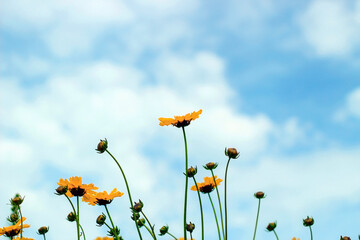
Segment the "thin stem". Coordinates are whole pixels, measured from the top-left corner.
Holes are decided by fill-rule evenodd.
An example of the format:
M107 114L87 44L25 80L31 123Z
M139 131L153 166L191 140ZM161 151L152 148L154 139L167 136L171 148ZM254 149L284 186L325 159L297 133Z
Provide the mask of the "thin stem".
M154 240L156 239L152 231L145 225L143 225L148 231Z
M215 208L213 202L211 198L210 193L208 193L209 199L211 203L213 210L215 218L218 231L218 234L219 240L221 240L221 237L220 230L217 217Z
M231 157L230 159L230 156L227 162L225 173L225 184L224 189L225 187L224 192L224 198L225 204L224 202L225 212L225 240L227 240L228 236L227 225L227 176L228 168L230 161Z
M46 240L45 234L43 234L44 240Z
M19 204L18 207L20 215L21 226L20 237L21 238L22 238L23 226L22 214L21 209Z
M118 166L121 171L122 174L126 185L127 190L129 197L131 207L133 210L133 203L130 191L126 177L124 172L121 166L114 156L107 150L105 151L111 156ZM140 237L140 240L142 240L142 238L137 221L133 221L135 222L139 237Z
M176 240L178 240L175 236L168 232L166 233L168 234L174 238Z
M257 213L256 222L254 231L253 240L255 240L256 233L257 229L258 221L260 209L260 206L261 198L257 199L260 200L258 202L258 206Z
M80 223L79 222L79 196L77 196L77 209L76 216L77 230L78 240L80 240L80 231L79 227Z
M313 240L313 238L312 229L310 225L309 227L311 236L311 240Z
M112 229L105 221L104 223L109 229L110 231Z
M202 240L204 240L204 227L203 212L202 203L199 188L198 190L198 186L195 178L193 175L193 178L197 191L199 201L201 213L201 218L202 234Z
M78 225L80 226L84 239L85 240L86 240L86 238L85 233L81 224Z
M191 231L190 234L190 240L193 240Z
M220 213L221 217L221 221L222 229L223 239L225 239L224 227L223 220L222 208L221 204L220 197L218 189L215 178L214 174L212 169L210 169L211 171L215 186L217 194L219 205Z
M275 230L273 230L274 233L277 239L278 240L279 240L278 236Z
M156 234L155 234L153 225L152 225L147 217L141 209L141 212L145 218L149 225L152 231L152 234L155 240L156 240Z
M117 234L115 226L113 222L110 214L108 210L107 205L104 205L105 208L108 215L113 228L113 232L117 240L118 239L119 239L118 235Z
M186 223L187 205L187 199L188 181L188 175L187 171L188 167L188 157L187 142L186 138L185 129L183 126L182 128L184 140L185 150L185 176L186 174L185 183L185 191L184 208L184 218L183 222L184 234L184 240L187 240L186 228L187 222Z

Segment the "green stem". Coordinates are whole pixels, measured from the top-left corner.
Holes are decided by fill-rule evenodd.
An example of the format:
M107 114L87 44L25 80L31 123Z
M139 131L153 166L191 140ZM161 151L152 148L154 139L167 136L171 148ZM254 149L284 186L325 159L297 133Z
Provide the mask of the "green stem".
M221 240L221 237L220 230L217 217L215 208L213 202L211 198L210 193L208 193L209 199L211 203L213 210L215 218L218 231L218 234L219 240Z
M256 233L257 229L258 221L260 209L260 204L261 200L259 197L258 205L257 214L255 228L253 238L253 240L255 240Z
M128 193L131 206L132 210L133 208L133 203L130 191L126 177L124 172L121 166L114 156L107 150L105 151L111 156L118 166L121 171L122 174L126 185L127 191ZM137 221L133 221L135 222L139 237L140 237L140 240L142 240L142 238Z
M218 189L215 178L214 174L212 169L210 169L211 171L215 186L217 194L219 205L220 213L221 217L221 221L222 229L223 239L225 239L224 227L223 220L222 208L221 204L220 197Z
M80 223L79 222L79 196L77 196L77 209L76 216L77 230L78 240L80 240L80 231L79 227Z
M275 230L273 230L274 233L277 239L278 240L279 240L278 236Z
M156 234L155 234L153 225L152 225L147 217L141 209L141 212L145 218L149 225L152 231L152 234L155 240L156 240Z
M309 227L311 236L311 240L313 240L313 238L312 229L310 225Z
M43 234L44 240L46 240L45 234Z
M190 234L190 240L193 240L191 231Z
M82 226L81 225L81 224L78 225L80 226L84 239L85 240L86 240L86 238L84 230Z
M168 234L174 238L176 240L178 240L175 236L168 232L166 233Z
M152 231L145 225L143 225L148 231L154 240L156 239Z
M230 161L231 157L230 159L230 156L227 162L225 173L225 184L224 189L225 187L224 192L224 198L225 204L224 202L225 212L225 240L227 240L228 236L227 225L227 176L228 168Z
M21 226L20 237L21 238L22 238L23 226L22 214L21 209L19 204L18 207L20 215Z
M202 240L204 240L204 227L203 212L202 203L199 188L198 190L198 186L195 178L193 175L193 178L197 191L199 201L201 213L201 217L202 233Z
M71 205L74 213L75 213L76 217L76 219L77 225L78 223L81 228L82 232L84 236L84 239L86 240L85 235L85 233L82 227L78 221L78 215L72 202L69 197L65 194L64 195L67 199Z
M113 222L110 214L108 210L107 205L104 205L105 208L108 215L113 228L113 232L115 235L116 239L120 239L119 238L116 231L115 226Z
M187 240L186 228L187 222L186 223L187 205L187 199L188 181L188 175L187 171L188 167L188 157L187 142L186 138L185 129L183 126L182 129L184 138L185 152L185 173L186 177L185 182L185 191L184 208L184 218L183 222L184 234L184 240Z

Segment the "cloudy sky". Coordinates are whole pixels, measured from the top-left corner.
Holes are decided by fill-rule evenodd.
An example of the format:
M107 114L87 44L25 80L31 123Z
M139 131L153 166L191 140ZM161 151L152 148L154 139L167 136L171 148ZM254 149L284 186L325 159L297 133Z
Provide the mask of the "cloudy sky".
M360 231L360 147L360 1L352 0L230 0L226 1L174 0L68 0L56 1L26 0L12 1L0 0L0 218L0 225L5 226L9 208L8 201L17 191L26 197L22 210L32 228L26 230L26 236L40 239L35 233L39 226L50 225L49 239L75 239L76 227L64 219L71 210L65 198L53 195L58 179L82 175L84 183L93 183L102 190L111 190L115 187L126 192L119 170L107 154L97 154L94 150L100 138L108 138L110 150L120 161L128 176L134 200L140 199L146 204L144 209L157 229L168 223L172 233L181 238L184 178L184 150L181 130L173 127L159 127L158 118L184 114L203 108L202 116L186 128L189 146L189 165L198 166L198 180L210 173L201 167L209 161L220 162L215 173L222 179L226 162L224 147L237 147L242 156L229 164L229 239L252 239L257 206L253 193L262 189L267 195L262 204L257 239L274 239L274 235L264 230L269 221L277 221L279 239L309 239L309 232L302 224L302 219L309 215L315 218L314 239L339 239L341 234L356 239ZM124 239L136 239L137 233L129 217L127 195L115 200L109 207ZM105 209L82 204L80 217L89 240L106 234L106 229L95 227L95 218ZM195 239L201 239L198 203L195 192L189 192L189 219L196 224ZM206 218L206 240L218 239L208 199L203 198ZM151 237L144 231L144 240ZM158 239L171 239L167 236Z

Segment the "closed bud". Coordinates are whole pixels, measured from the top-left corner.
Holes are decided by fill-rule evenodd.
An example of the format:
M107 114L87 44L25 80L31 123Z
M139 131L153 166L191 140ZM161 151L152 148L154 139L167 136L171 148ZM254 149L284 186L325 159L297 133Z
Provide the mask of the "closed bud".
M132 217L131 215L131 219L135 221L139 219L140 218L140 214L136 212L133 212Z
M58 186L60 187L56 188L56 193L55 194L59 195L63 195L67 193L68 189L68 187L66 186Z
M190 223L186 225L186 230L191 233L192 233L195 228L195 224L194 224L190 222Z
M24 199L23 197L22 199L20 195L15 197L11 199L10 198L11 205L15 205L17 206L21 205Z
M196 175L197 171L197 167L195 167L195 168L191 166L191 167L187 169L187 176L190 178L194 177Z
M208 163L204 166L203 167L207 170L211 170L215 169L218 165L218 163L210 162Z
M314 223L314 219L308 216L307 217L306 219L303 219L303 225L306 226L312 226Z
M138 213L142 211L143 206L144 206L141 200L139 198L139 202L137 204L136 201L134 207L133 205L133 210Z
M271 222L271 224L270 222L266 228L268 231L272 231L276 228L277 224L276 222Z
M96 149L98 153L102 153L106 151L108 146L108 142L106 138L104 139L106 140L100 140L100 141L97 146L97 149Z
M49 231L49 227L44 226L39 228L37 233L40 235L44 235Z
M160 236L165 235L168 231L169 227L167 225L160 228L160 235L159 233Z
M340 240L351 240L351 238L346 236L343 237L342 235L340 238Z
M70 212L67 217L67 220L71 222L74 222L76 219L76 214L74 212Z
M9 216L8 220L11 222L16 222L20 219L19 218L18 214L14 213L13 213Z
M260 191L258 193L257 191L254 195L255 198L260 199L265 198L265 196L264 192Z
M137 221L137 225L140 227L144 226L146 222L144 218L142 218Z
M106 217L103 213L102 215L99 215L96 220L97 226L99 226L99 227L103 225L105 223Z
M225 148L225 155L229 157L230 158L235 159L239 157L239 153L238 153L237 149L233 148Z

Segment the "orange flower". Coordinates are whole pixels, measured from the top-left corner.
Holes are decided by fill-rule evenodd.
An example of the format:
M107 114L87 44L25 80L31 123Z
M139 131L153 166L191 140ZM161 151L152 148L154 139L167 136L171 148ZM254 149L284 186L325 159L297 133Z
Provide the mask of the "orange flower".
M300 238L293 237L292 240L300 240Z
M80 177L74 176L76 177L70 177L69 180L65 179L65 180L61 178L57 184L60 186L67 186L68 188L68 190L66 194L68 197L79 196L84 196L89 194L96 193L92 190L97 190L98 188L99 187L95 187L94 184L82 184L82 178Z
M184 240L184 238L182 237L180 238L177 239L179 240ZM192 240L196 240L192 238L193 239L188 238L186 239Z
M5 235L9 237L13 237L19 234L21 230L21 220L19 220L16 224L11 226L0 228L0 236ZM28 228L31 226L23 223L23 228ZM23 222L27 219L24 216L22 219L22 223Z
M88 202L89 205L91 205L95 206L95 204L102 205L106 205L111 203L115 197L120 197L124 195L124 193L117 191L116 187L115 189L112 190L110 194L109 195L106 191L90 194L89 194L83 197L83 201Z
M202 112L202 109L198 110L200 111L189 113L183 116L174 116L174 118L159 118L160 123L158 124L161 126L165 126L172 125L178 127L178 128L188 126L192 120L193 120L197 119Z
M31 238L24 238L26 237L19 238L21 237L17 237L12 240L35 240Z
M202 183L197 183L197 185L199 189L200 192L204 193L208 193L212 192L215 188L215 184L217 187L223 180L219 178L217 178L216 174L214 177L215 179L215 183L213 177L204 177L204 182ZM191 188L191 190L196 191L198 190L194 184Z
M98 237L94 240L114 240L114 238L110 237Z

